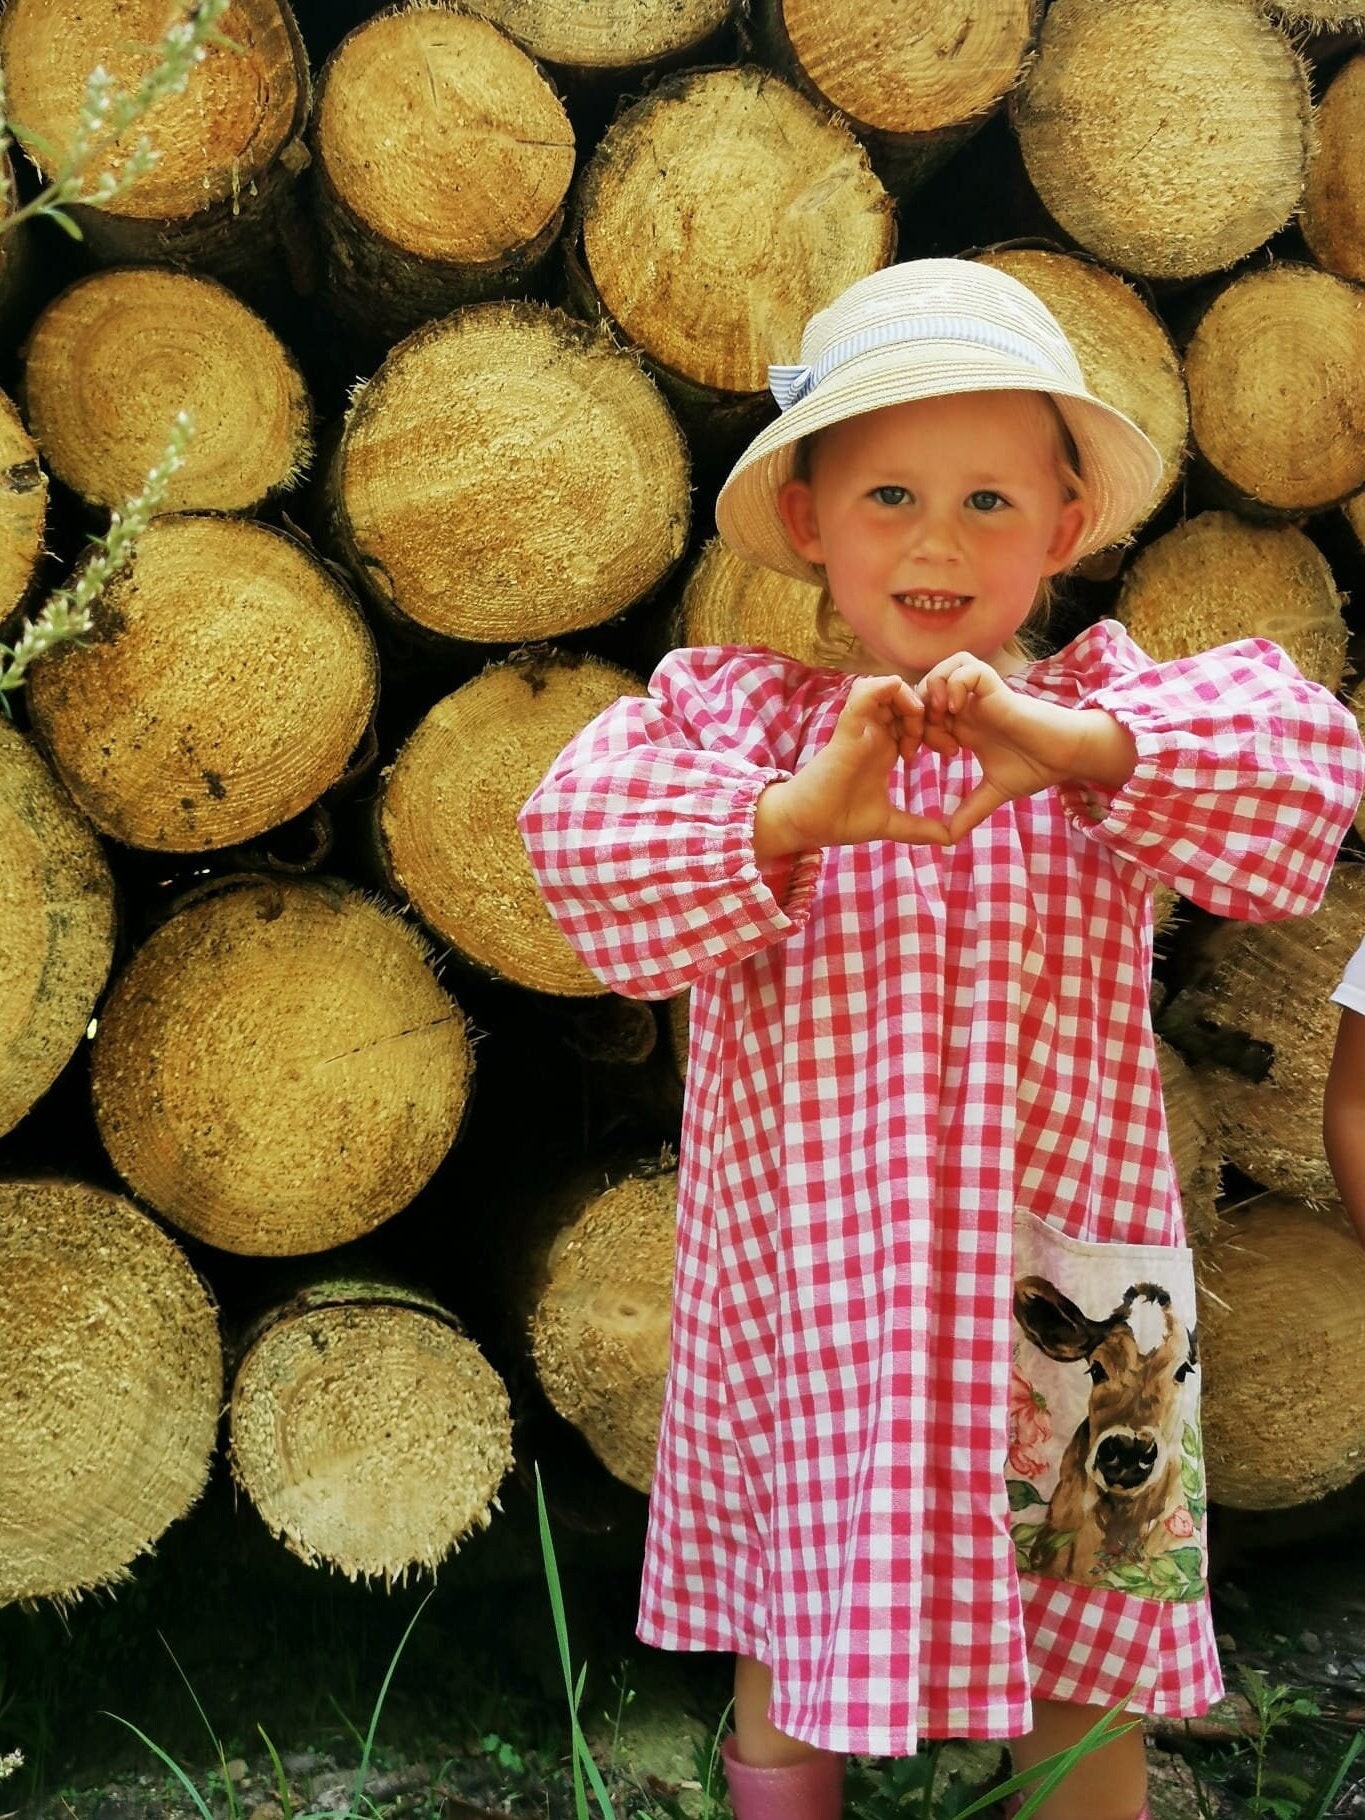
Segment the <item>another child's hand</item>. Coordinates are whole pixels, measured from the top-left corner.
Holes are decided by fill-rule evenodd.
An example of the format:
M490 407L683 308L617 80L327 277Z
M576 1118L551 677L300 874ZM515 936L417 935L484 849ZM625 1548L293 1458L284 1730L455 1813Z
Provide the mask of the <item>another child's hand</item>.
M790 779L769 786L759 797L754 832L756 858L763 862L787 853L880 838L945 845L950 835L944 823L903 811L891 802L889 779L899 760L915 758L924 738L925 706L909 683L896 676L856 679L828 744Z
M984 775L948 822L949 839L955 841L1004 803L1071 779L1118 789L1131 775L1138 755L1131 734L1101 709L1071 709L1011 690L991 665L969 653L959 653L931 668L915 687L925 711L923 743L949 757L964 747L975 754Z

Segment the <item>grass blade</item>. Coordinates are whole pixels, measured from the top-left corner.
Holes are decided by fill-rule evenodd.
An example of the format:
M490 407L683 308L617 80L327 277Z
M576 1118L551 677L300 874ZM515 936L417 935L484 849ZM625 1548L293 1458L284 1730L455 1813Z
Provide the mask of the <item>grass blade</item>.
M401 1655L426 1605L434 1595L434 1585L424 1596L409 1622L392 1655L373 1708L367 1734L364 1741L361 1759L352 1800L352 1813L360 1813L369 1762L381 1712Z
M572 1671L566 1614L541 1477L537 1463L535 1471L536 1480L538 1521L544 1568L570 1716L573 1774L577 1820L590 1820L584 1784L584 1775L600 1805L602 1820L616 1820L610 1797L583 1735L578 1717L578 1705L584 1680L581 1676L576 1689Z
M1365 1747L1365 1732L1356 1732L1352 1738L1330 1784L1313 1813L1307 1820L1325 1820L1349 1770L1357 1757Z
M1118 1722L1130 1696L1126 1696L1115 1707L1103 1713L1087 1733L1073 1745L1010 1777L961 1810L955 1820L969 1820L970 1816L986 1812L1011 1793L1021 1793L1025 1797L1016 1820L1025 1820L1082 1760L1104 1745L1139 1727L1141 1720Z
M271 1739L262 1725L258 1722L257 1729L265 1744L273 1767L277 1795L284 1820L294 1820L292 1804L289 1793L288 1784L279 1754Z
M181 1766L162 1748L130 1721L117 1714L106 1711L102 1715L109 1717L127 1728L172 1771L186 1790L202 1820L215 1820L211 1810L190 1778Z

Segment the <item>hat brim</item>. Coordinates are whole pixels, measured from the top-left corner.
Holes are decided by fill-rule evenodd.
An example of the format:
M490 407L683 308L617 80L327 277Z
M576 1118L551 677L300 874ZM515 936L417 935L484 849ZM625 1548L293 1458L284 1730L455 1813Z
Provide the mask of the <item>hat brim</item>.
M797 555L789 543L776 504L779 488L794 475L797 444L804 438L845 419L898 404L966 392L1008 390L1042 392L1054 399L1076 446L1088 509L1087 527L1074 559L1123 541L1148 514L1163 479L1163 461L1157 448L1134 422L1080 386L998 353L963 343L909 366L904 346L877 349L846 363L759 433L732 469L716 501L716 524L725 543L744 558L806 581L822 582L821 573Z

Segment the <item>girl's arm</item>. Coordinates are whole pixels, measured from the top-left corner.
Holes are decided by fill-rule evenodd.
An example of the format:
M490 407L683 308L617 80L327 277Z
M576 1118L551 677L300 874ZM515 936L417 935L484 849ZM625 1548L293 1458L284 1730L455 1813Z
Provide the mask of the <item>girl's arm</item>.
M1079 710L1102 710L1133 739L1137 757L1130 777L1116 790L1081 770L1057 786L1064 809L1079 831L1109 847L1121 864L1133 866L1215 913L1247 920L1271 920L1309 914L1318 907L1365 785L1365 751L1353 716L1328 690L1304 678L1278 645L1250 638L1171 663L1155 663L1115 621L1102 621L1030 676Z
M1365 1244L1365 1014L1343 1007L1324 1097L1323 1118L1324 1144L1340 1198L1361 1240Z

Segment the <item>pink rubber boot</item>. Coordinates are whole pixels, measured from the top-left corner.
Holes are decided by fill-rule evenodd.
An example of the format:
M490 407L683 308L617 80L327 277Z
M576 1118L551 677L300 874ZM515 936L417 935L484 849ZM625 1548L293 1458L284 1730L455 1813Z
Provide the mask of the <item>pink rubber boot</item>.
M845 1759L841 1754L822 1752L790 1766L765 1768L748 1765L737 1758L733 1733L722 1744L721 1754L735 1820L841 1820Z

